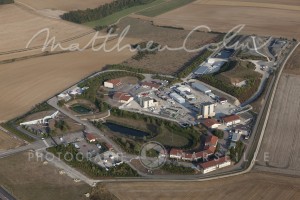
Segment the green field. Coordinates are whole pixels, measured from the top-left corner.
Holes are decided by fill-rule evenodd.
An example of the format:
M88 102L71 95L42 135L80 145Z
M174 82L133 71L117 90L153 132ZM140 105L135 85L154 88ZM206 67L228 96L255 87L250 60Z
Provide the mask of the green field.
M115 23L120 19L129 15L130 14L143 11L143 10L154 7L166 1L164 0L157 0L153 2L148 4L131 7L115 13L99 20L97 20L85 23L84 24L90 27L103 26L107 26Z
M150 17L154 17L162 14L175 9L181 7L190 3L196 0L171 0L156 6L142 11L137 13L138 14Z

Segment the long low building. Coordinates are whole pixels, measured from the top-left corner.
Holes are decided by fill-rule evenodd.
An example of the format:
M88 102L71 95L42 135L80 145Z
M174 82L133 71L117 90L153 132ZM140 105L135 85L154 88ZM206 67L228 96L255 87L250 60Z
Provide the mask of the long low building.
M240 117L237 115L232 114L234 115L230 115L222 117L221 116L221 121L225 124L223 125L230 126L241 123Z
M211 89L208 88L202 84L194 82L190 85L193 87L193 88L198 90L204 93L205 94L211 93L212 92Z
M173 99L177 102L181 104L185 103L185 99L181 96L178 94L174 92L170 94L170 97Z
M216 170L222 168L226 167L231 165L231 159L230 161L229 157L224 157L216 159L200 164L199 166L201 170L202 173L205 174Z

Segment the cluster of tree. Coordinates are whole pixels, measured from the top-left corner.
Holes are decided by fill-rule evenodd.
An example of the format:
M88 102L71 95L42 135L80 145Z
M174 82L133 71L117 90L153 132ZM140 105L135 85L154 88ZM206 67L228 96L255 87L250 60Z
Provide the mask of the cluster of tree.
M9 4L14 3L14 0L0 0L0 5L5 4Z
M172 85L176 83L178 83L182 81L180 78L172 78L163 76L156 74L151 77L154 79L162 80L166 80L168 81L168 85Z
M23 119L28 116L38 112L47 111L53 109L52 105L51 107L47 102L43 102L39 104L37 104L29 111L23 115L15 119L15 121L18 125L21 121L22 122Z
M81 24L86 22L98 20L117 12L127 8L139 5L150 3L154 1L155 0L120 0L116 1L112 1L111 3L107 3L96 8L92 9L81 10L71 11L62 15L61 17L62 19Z
M97 108L98 108L99 112L104 112L110 109L111 107L109 104L104 101L97 98L96 98L94 103Z
M205 49L198 55L193 58L188 62L187 62L183 68L177 75L179 78L183 78L187 76L199 67L199 65L203 62L210 56L212 52L206 49Z
M101 25L94 27L95 32L96 31L100 31L106 29L106 32L111 34L115 33L118 27L116 24L112 24L114 25L108 25L110 26L105 25Z
M180 148L186 149L190 149L194 147L198 143L200 139L200 135L198 131L197 131L192 127L190 127L184 128L178 125L177 123L162 119L138 113L122 110L121 110L117 108L112 108L111 110L111 114L115 116L127 118L138 119L139 119L143 120L156 128L151 132L156 134L158 134L165 129L166 129L173 134L175 134L179 135L188 139L188 143L184 146Z
M138 155L140 153L141 147L140 143L135 141L134 142L123 137L121 138L114 138L114 141L125 151L130 154L133 154Z
M67 144L69 145L60 145L53 147L48 148L47 150L60 158L73 167L77 168L88 174L93 177L105 177L103 176L110 177L114 176L119 177L134 177L139 176L137 172L124 163L114 167L110 168L108 171L87 159L83 157L83 155L78 153L80 152L71 144Z
M247 85L242 87L237 87L229 83L222 81L219 79L217 79L214 75L208 74L210 75L204 75L199 77L198 80L199 80L210 85L223 91L235 97L241 102L243 102L250 98L257 90L259 86L260 82L260 79L255 78L251 78L247 80Z
M229 155L232 161L235 161L236 163L239 162L243 155L244 147L244 146L243 142L239 141L236 143L236 147L234 148L233 146L229 151L230 155Z
M240 58L240 59L247 60L260 60L267 61L267 58L263 56L257 55L245 54L241 53L236 56Z
M223 139L224 135L224 132L221 130L216 129L212 131L212 134L219 138L219 139Z
M169 172L173 174L191 174L195 173L195 170L191 168L178 165L172 164L164 164L161 169L165 171Z
M137 54L132 57L135 60L140 60L144 58L146 56L150 54L155 54L157 53L160 46L158 43L152 42L142 42L134 45L131 47L137 51Z
M132 72L137 73L153 74L156 72L147 69L141 68L136 68L120 64L115 64L113 65L107 65L105 68L105 70L123 70Z
M89 89L85 90L81 96L81 97L91 101L91 102L95 102L97 94L97 91L102 84L103 86L104 81L111 79L113 79L127 76L131 76L136 77L140 80L144 79L145 78L143 75L131 72L125 71L112 71L110 72L106 72L92 78L90 78L84 81L79 84L78 83L79 87L89 87Z
M55 120L55 122L54 127L61 130L62 131L66 131L70 129L69 125L63 120L61 119L57 120Z

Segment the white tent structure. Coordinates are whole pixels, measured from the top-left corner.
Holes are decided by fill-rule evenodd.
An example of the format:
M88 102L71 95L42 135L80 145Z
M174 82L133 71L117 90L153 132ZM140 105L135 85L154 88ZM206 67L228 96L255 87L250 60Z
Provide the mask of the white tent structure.
M26 122L20 123L21 127L23 125L29 125L40 124L44 124L50 119L54 119L57 115L59 112L60 111L56 111L56 112L49 116L46 116L40 119L30 121Z

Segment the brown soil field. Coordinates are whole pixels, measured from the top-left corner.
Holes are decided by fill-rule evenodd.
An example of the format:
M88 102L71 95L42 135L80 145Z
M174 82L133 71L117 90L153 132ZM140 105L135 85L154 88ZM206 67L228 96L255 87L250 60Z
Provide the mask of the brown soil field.
M300 175L300 135L298 130L300 123L300 104L299 100L300 92L300 76L287 74L282 74L275 96L268 121L258 158L257 168L263 170L272 171L287 174L296 175Z
M22 141L0 130L0 151L11 149L17 147L18 147L24 144Z
M56 42L65 41L61 45L65 48L72 44L79 44L81 49L87 45L94 36L94 31L89 28L60 20L52 19L42 16L31 10L15 5L0 6L1 28L0 37L5 39L0 40L0 89L2 93L0 103L0 122L13 118L27 111L36 104L59 92L69 86L77 82L81 79L96 71L100 71L106 64L115 64L120 63L129 58L134 54L127 49L120 51L116 49L106 54L103 50L96 51L88 50L73 52L63 53L52 55L43 53L40 48L35 50L23 51L26 45L36 32L44 28L50 28L50 37L55 36ZM45 34L40 36L29 47L36 47L45 43ZM121 42L120 46L137 43L139 40L127 38ZM106 49L110 49L119 43L115 40L106 43ZM24 57L27 59L21 60L15 60L15 62L7 63L1 62L5 60L19 58ZM100 43L105 39L97 39L96 44ZM8 54L3 53L8 51L14 51ZM59 53L60 48L53 53ZM13 50L22 50L20 53ZM33 58L32 56L38 56ZM87 33L91 34L85 35Z
M49 40L51 37L55 37L56 41L61 41L78 36L86 33L93 32L93 30L87 27L60 20L47 18L40 15L34 12L15 5L5 5L0 7L0 18L2 19L0 23L1 29L0 38L6 38L0 40L0 54L7 51L16 50L21 50L25 48L27 44L33 36L41 30L47 28L50 30L50 35ZM33 47L43 45L46 39L46 32L38 36L31 44L29 47Z
M156 182L112 183L106 184L106 188L121 200L132 200L136 199L143 200L151 200L155 199L168 200L186 200L191 199L224 200L235 200L237 199L250 200L254 199L259 200L279 200L283 199L290 200L297 200L300 196L300 179L272 174L258 173L249 173L244 175L223 179L201 182Z
M153 41L161 45L162 47L167 46L171 48L178 48L182 47L185 39L188 35L189 31L170 28L161 27L153 26L151 22L129 17L122 20L118 26L120 27L120 32L128 25L130 25L130 29L127 35L134 38L139 38L144 41ZM174 51L170 50L164 50L155 54L147 55L140 60L130 59L125 62L125 65L138 68L143 68L155 71L158 73L169 74L173 74L183 67L185 63L189 61L192 58L198 54L195 52L191 53L184 50L178 50ZM201 32L196 32L187 39L186 46L189 49L197 49L207 44L211 43L215 40L217 40L218 34L214 34Z
M36 9L51 9L67 11L81 9L94 8L104 4L107 3L111 2L112 0L65 0L42 0L44 1L38 0L18 0L18 1Z
M299 58L300 52L300 47L298 47L293 54L289 60L284 70L285 73L300 75L300 56Z
M126 49L118 53L116 49L108 54L102 51L95 51L87 50L82 52L76 52L66 53L30 59L7 64L0 65L0 89L1 93L0 106L0 121L4 121L17 116L29 110L32 106L45 100L79 81L83 78L96 71L100 71L106 64L117 64L131 57L134 54ZM127 44L132 44L138 42L136 39L127 39L120 45ZM107 48L111 48L116 44L112 41L107 44Z
M263 4L261 3L229 1L221 1L213 0L209 1L205 0L199 0L192 3L161 15L154 18L154 24L159 25L166 25L184 28L190 30L197 26L204 25L210 27L212 31L227 32L236 26L242 24L246 25L240 33L249 34L255 34L265 36L272 36L294 38L300 39L300 7L293 4L286 5L284 0L276 3L283 3L277 5L273 4L269 1ZM291 2L296 4L296 1L288 1Z
M276 4L287 5L291 5L300 6L300 2L297 0L222 0L225 1L240 2L250 2L263 3Z
M2 185L14 195L17 199L28 200L40 199L43 200L68 200L70 199L79 200L88 199L83 195L90 190L89 186L83 183L76 183L70 178L65 175L60 175L59 170L49 164L45 165L41 162L34 159L33 158L30 162L28 158L28 153L24 153L18 154L11 157L5 158L0 160L0 185Z

